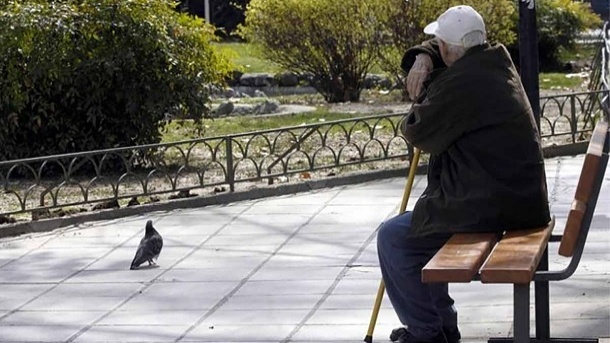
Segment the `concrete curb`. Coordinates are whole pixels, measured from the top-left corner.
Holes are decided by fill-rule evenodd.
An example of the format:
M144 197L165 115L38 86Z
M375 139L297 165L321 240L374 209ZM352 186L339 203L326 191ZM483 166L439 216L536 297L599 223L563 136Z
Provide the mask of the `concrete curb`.
M187 198L123 208L103 210L57 218L51 218L28 222L10 224L0 228L0 238L17 236L22 234L46 232L68 226L91 221L109 220L159 211L169 211L178 209L202 207L212 205L224 204L241 201L257 199L274 196L292 194L314 190L396 177L407 176L408 167L396 169L356 173L349 175L317 180L302 181L298 183L261 187L254 189L210 196ZM418 166L417 174L425 173L427 166Z

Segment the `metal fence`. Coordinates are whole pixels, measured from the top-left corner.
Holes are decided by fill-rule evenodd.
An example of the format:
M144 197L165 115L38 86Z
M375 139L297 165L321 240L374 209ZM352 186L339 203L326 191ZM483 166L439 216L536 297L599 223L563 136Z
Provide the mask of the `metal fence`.
M603 28L603 45L601 51L600 74L601 84L600 88L606 92L601 101L601 105L605 113L606 121L610 121L610 97L608 92L610 89L610 41L609 22L605 22Z
M31 213L33 218L54 209L83 211L92 205L123 206L130 200L153 201L156 196L188 196L192 195L207 196L216 192L234 192L238 186L257 187L275 182L324 177L353 170L389 168L403 168L408 164L411 148L400 134L398 124L404 113L378 115L269 130L159 144L42 157L0 162L0 183L4 192L0 195L0 215L26 216ZM608 90L567 94L541 97L541 132L544 146L564 146L587 140L595 119L602 111L602 102L607 101Z

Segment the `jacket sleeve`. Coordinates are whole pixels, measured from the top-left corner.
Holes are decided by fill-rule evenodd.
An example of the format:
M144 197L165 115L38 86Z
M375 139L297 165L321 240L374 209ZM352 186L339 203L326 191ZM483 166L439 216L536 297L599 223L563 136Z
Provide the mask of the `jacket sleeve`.
M435 81L426 97L421 103L415 104L400 124L402 133L409 142L424 151L434 154L438 154L448 149L453 143L457 139L472 127L472 123L476 118L477 109L473 107L473 101L468 101L473 96L464 91L460 91L464 88L457 78L449 78L441 76Z
M432 39L423 42L422 44L409 48L404 54L401 61L401 68L405 73L409 72L415 61L417 54L424 53L430 56L433 62L433 69L441 69L446 68L446 66L442 59L438 45L436 40Z

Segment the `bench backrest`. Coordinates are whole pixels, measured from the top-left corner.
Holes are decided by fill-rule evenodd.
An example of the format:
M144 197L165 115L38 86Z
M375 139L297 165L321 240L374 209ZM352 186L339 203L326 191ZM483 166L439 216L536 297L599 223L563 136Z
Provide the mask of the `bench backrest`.
M566 224L558 252L560 255L570 257L578 250L582 251L590 223L600 190L602 181L604 176L608 160L608 123L600 121L596 125L587 150L572 206L569 212Z

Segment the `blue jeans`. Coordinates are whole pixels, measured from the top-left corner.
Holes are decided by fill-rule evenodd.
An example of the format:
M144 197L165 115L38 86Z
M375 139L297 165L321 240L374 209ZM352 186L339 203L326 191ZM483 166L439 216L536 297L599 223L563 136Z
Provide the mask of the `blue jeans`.
M428 235L424 237L415 237L408 235L411 225L412 212L405 212L382 223L378 229L377 244L380 265L383 278L388 296L399 319L403 325L407 326L409 331L413 336L424 340L434 338L445 327L457 327L457 313L453 305L455 301L448 295L448 283L422 283L421 278L421 271L423 267L451 236L447 234Z

